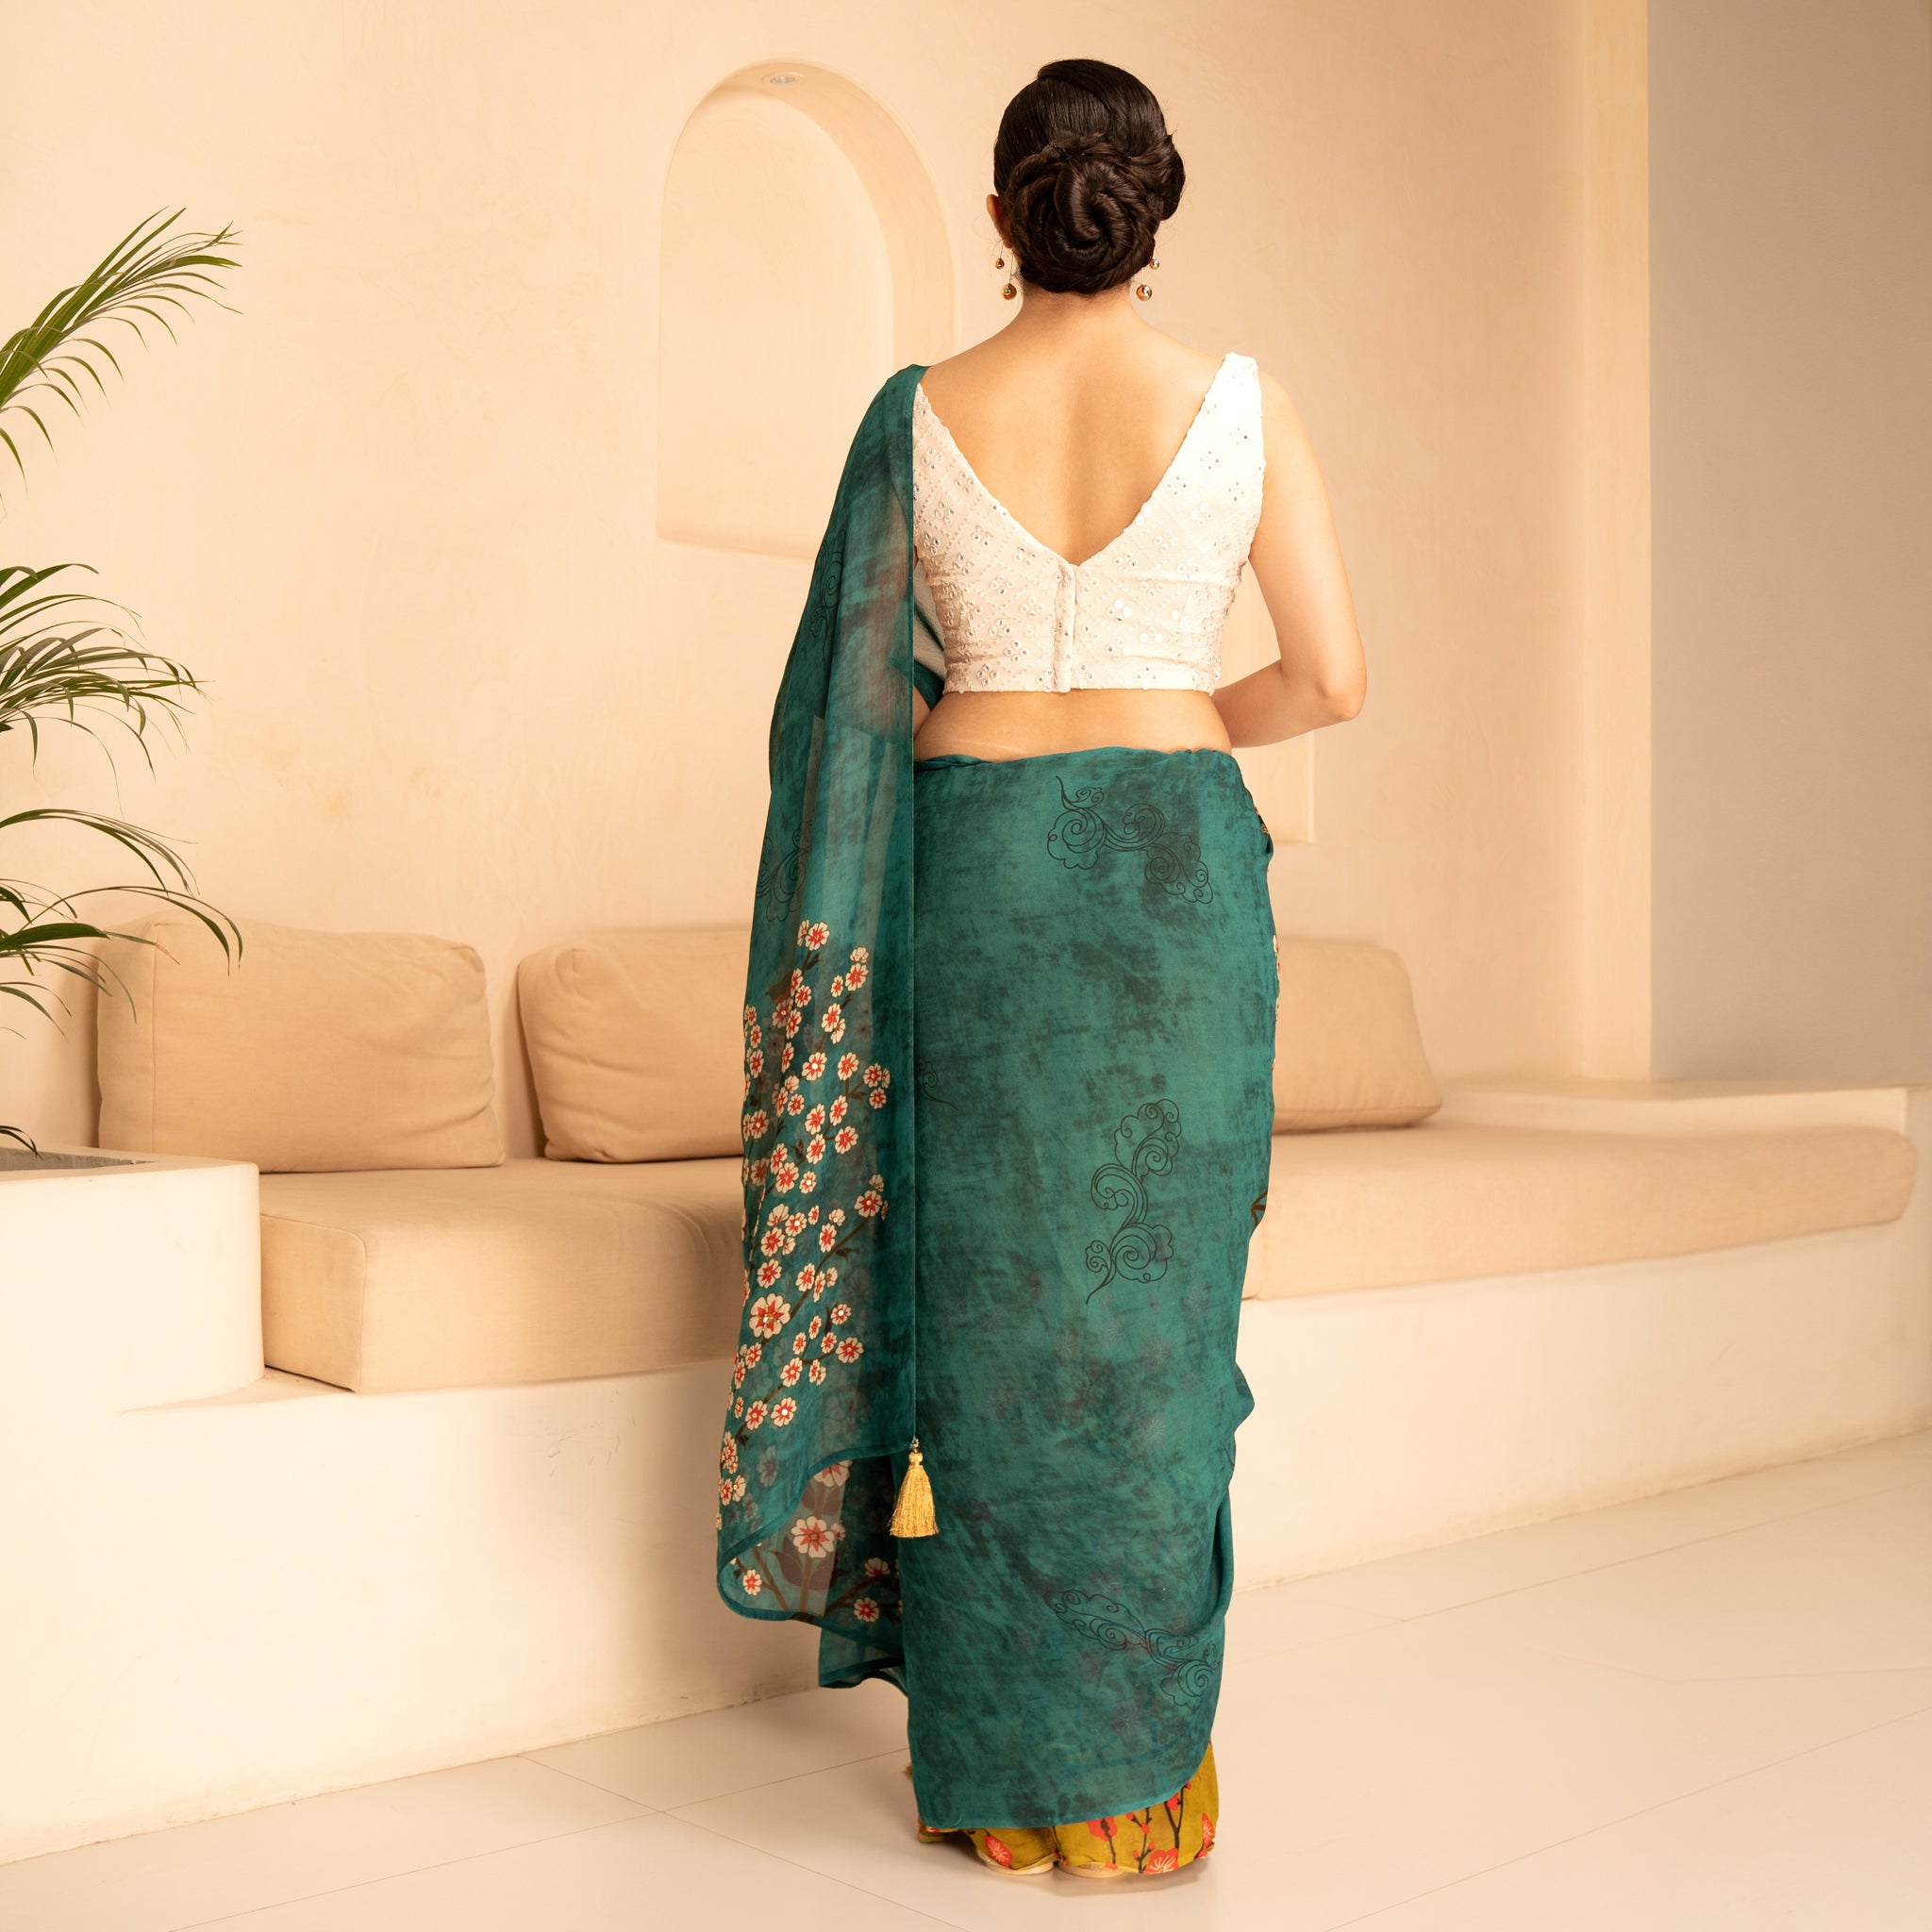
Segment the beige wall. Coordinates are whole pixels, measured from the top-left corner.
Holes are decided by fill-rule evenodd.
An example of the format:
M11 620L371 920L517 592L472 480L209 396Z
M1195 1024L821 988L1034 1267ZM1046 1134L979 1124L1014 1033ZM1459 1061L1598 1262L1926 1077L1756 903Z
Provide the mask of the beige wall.
M974 340L1003 318L981 202L997 111L1041 59L1085 49L1141 71L1161 93L1191 174L1149 318L1202 346L1249 350L1294 391L1327 470L1372 662L1368 708L1315 749L1313 843L1283 846L1274 882L1284 930L1380 940L1410 959L1428 1043L1444 1072L1574 1070L1586 1057L1585 919L1611 863L1586 868L1585 390L1594 168L1635 136L1586 127L1591 9L1533 0L1424 0L1091 8L995 0L971 9L856 4L244 4L85 1L11 22L5 251L0 253L0 324L11 327L147 209L171 201L245 232L237 317L211 312L151 358L14 501L8 555L86 558L209 683L189 751L109 791L93 761L47 760L47 781L192 841L206 890L228 908L275 921L436 931L481 948L501 1007L520 955L590 924L735 918L746 905L761 815L767 709L808 575L801 558L680 543L658 535L660 207L675 143L706 95L750 61L808 62L846 78L897 122L930 175L958 285L953 339ZM0 1092L46 1133L90 1132L84 1029L66 1048L0 1041ZM529 1146L527 1085L517 1072L504 1098L513 1144Z
M1655 491L1655 1057L1662 1075L1932 1076L1932 13L1922 0L1655 0L1651 25L1651 191Z

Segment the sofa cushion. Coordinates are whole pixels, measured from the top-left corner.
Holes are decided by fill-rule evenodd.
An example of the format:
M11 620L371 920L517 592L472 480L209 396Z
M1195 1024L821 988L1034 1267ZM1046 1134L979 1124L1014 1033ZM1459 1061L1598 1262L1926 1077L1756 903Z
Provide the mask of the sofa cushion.
M1423 1047L1408 976L1399 955L1369 944L1282 937L1277 942L1281 984L1274 1075L1277 1131L1401 1126L1422 1120L1441 1107L1441 1096Z
M264 1351L269 1366L358 1391L378 1391L624 1374L729 1357L741 1303L740 1162L721 1158L624 1166L515 1159L489 1171L266 1175L261 1184ZM1887 1128L1842 1126L1707 1134L1563 1131L1433 1123L1400 1130L1274 1137L1269 1207L1252 1247L1245 1293L1269 1299L1650 1258L1883 1223L1902 1214L1914 1185L1912 1143Z
M627 930L547 949L523 960L518 973L519 1002L549 1158L624 1163L739 1154L743 1087L741 1016L748 942L746 928Z
M730 1356L742 1300L740 1160L722 1159L618 1167L513 1158L495 1170L265 1176L261 1184L264 1356L269 1366L361 1391L393 1391L621 1374Z
M1909 1199L1916 1158L1909 1140L1885 1128L1850 1126L1693 1134L1569 1131L1431 1123L1399 1131L1274 1137L1267 1210L1251 1249L1247 1294L1272 1298L1578 1266L1690 1253L1895 1220Z
M179 914L161 914L131 929L155 941L115 955L130 997L102 999L97 1023L101 1145L121 1151L219 1157L253 1162L265 1172L488 1166L504 1158L492 1107L492 1061L483 968L474 949L425 935L310 931L256 921L242 922L243 955L232 968L208 931Z

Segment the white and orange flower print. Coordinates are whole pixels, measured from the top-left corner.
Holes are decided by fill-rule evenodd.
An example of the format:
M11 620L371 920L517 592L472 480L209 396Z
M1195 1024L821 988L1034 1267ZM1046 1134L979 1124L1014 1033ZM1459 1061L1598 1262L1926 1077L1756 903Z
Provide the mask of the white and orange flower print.
M805 1556L818 1557L831 1555L836 1547L836 1541L831 1528L822 1517L812 1515L800 1518L792 1525L790 1532L791 1543Z
M788 1470L797 1482L794 1441L811 1452L821 1404L864 1356L865 1341L851 1325L867 1304L849 1285L841 1301L834 1292L844 1250L862 1255L889 1207L876 1131L860 1125L889 1102L893 1070L874 1050L869 954L863 946L835 958L830 922L808 916L798 921L794 958L761 1004L744 1008L744 1097L741 1112L748 1257L739 1347L732 1363L734 1397L720 1462L721 1529L741 1507L743 1526L762 1530L761 1556L736 1565L745 1596L767 1595L778 1614L796 1608L792 1597L827 1585L802 1583L793 1558L775 1560L788 1534L796 1556L814 1560L830 1553L845 1530L831 1499L847 1479L850 1463L831 1463L808 1479L823 1514L795 1511L790 1523L771 1513L784 1498L768 1493ZM882 1567L858 1579L837 1607L863 1624L880 1617L879 1590L896 1606L896 1580ZM854 1285L866 1288L864 1262ZM831 1319L812 1309L822 1299Z
M770 1339L781 1331L791 1316L793 1307L780 1295L774 1293L763 1296L752 1305L747 1320L753 1333L762 1339Z

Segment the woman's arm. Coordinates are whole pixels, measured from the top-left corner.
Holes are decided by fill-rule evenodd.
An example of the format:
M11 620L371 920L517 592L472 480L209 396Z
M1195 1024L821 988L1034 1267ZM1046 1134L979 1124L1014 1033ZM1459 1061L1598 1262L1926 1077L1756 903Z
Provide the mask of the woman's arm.
M1213 698L1235 746L1276 742L1357 715L1367 690L1364 656L1328 499L1315 456L1291 397L1277 381L1261 375L1265 458L1263 507L1248 556L1279 643L1279 660L1216 691Z
M913 728L915 734L942 692L945 671L944 648L935 605L923 564L915 558L912 573L912 591L914 607Z

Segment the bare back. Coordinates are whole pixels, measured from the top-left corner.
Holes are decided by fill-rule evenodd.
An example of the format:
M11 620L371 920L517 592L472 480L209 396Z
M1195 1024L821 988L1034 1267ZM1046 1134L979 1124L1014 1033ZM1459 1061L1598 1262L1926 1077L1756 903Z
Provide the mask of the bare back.
M1102 550L1132 524L1173 461L1220 366L1221 358L1189 347L1128 314L1106 328L1026 328L1015 325L927 370L922 380L927 399L978 478L1024 530L1070 564L1079 565ZM1229 736L1210 695L1191 691L1108 689L1061 691L955 691L942 697L917 731L917 756L955 754L1001 758L1117 744L1168 750L1229 746Z

